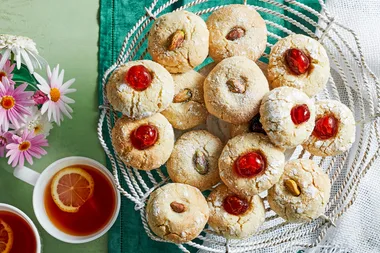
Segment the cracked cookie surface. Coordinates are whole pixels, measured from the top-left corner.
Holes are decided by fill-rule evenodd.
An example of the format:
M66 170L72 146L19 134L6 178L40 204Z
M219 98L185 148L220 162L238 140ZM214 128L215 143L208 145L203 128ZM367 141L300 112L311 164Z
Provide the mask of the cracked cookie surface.
M260 193L268 189L276 183L280 178L284 168L285 158L283 151L285 151L270 142L268 137L262 134L256 133L246 133L237 136L228 141L221 154L219 161L219 171L221 179L229 189L239 195L246 196L252 196ZM257 151L264 155L265 161L265 166L263 172L251 178L242 177L235 172L234 167L235 161L242 155L252 151Z
M314 161L305 159L300 159L287 162L285 166L284 173L279 182L272 187L268 192L268 201L272 210L276 212L281 217L290 222L307 222L317 218L324 213L324 210L329 200L331 186L329 178ZM300 193L297 197L289 191L285 183L288 180L293 180L299 188Z
M203 84L205 78L194 70L191 70L187 72L182 74L173 74L173 77L175 89L173 103L164 111L162 113L168 120L172 124L174 128L178 129L183 130L189 129L206 122L208 112L206 108L204 103Z
M148 117L164 110L169 106L172 101L174 94L174 85L172 77L169 72L160 65L150 60L143 60L139 61L132 61L122 65L113 72L106 86L107 96L108 100L115 110L132 119L139 119ZM147 68L152 75L152 81L149 87L142 91L136 91L126 83L125 76L130 68L137 65L142 65Z
M176 142L172 153L166 165L170 177L174 182L181 183L185 183L196 187L202 191L209 189L220 181L218 166L218 159L223 148L223 144L220 139L204 130L198 130L185 133Z
M115 150L125 164L134 168L142 170L150 170L158 168L168 160L172 151L174 144L174 135L173 128L164 116L160 114L156 114L151 117L135 121L131 120L126 117L123 117L117 120L113 129L112 130L112 143ZM158 138L155 144L147 149L141 150L138 149L133 146L130 137L134 130L140 126L145 124L152 125L156 127L158 131Z
M148 51L152 57L152 59L162 65L171 73L182 73L190 70L202 63L208 54L209 32L205 23L202 18L193 13L186 11L176 11L158 17L154 23L149 33L148 42ZM183 32L183 37L181 43L178 43L178 47L174 49L170 47L173 36L178 31Z
M268 73L268 80L272 89L281 86L287 86L296 88L303 91L309 96L313 96L323 90L330 76L330 63L325 49L319 42L307 36L299 34L293 34L280 40L272 47L269 58ZM292 48L302 50L307 55L310 60L310 64L309 71L303 74L298 75L292 74L285 60L285 52L289 49L294 49Z
M270 139L275 145L288 149L296 147L306 141L309 137L313 130L315 122L315 107L313 99L311 99L303 92L297 89L290 87L280 87L272 90L264 96L260 108L260 121L265 131ZM309 111L309 119L301 124L295 124L292 119L291 112L293 108L300 105L306 105Z
M197 237L201 233L209 218L209 209L205 198L198 189L189 185L176 183L169 183L164 186L159 188L152 193L149 198L146 209L146 215L149 226L155 234L163 239L176 243L182 243L190 241Z
M236 239L241 239L246 238L254 234L263 223L265 220L265 208L262 199L257 195L245 197L243 198L248 202L249 206L248 209L243 214L237 215L230 214L224 209L223 204L224 201L227 196L235 196L235 193L229 190L225 184L221 184L212 191L208 197L207 200L210 211L209 225L212 227L215 232L227 238Z
M245 123L249 121L258 113L261 100L265 94L269 91L268 83L264 75L258 66L252 61L245 57L237 56L225 59L218 64L210 73L205 80L204 85L204 95L206 107L209 112L215 116L225 121L235 124Z
M252 6L234 4L223 7L213 12L207 20L207 26L210 32L210 56L217 62L219 62L226 58L236 56L244 56L254 61L256 61L263 53L266 47L267 37L267 28L264 20L256 10ZM237 37L232 30L238 28L239 28L241 34Z
M337 119L338 123L338 127L337 134L330 138L323 140L319 139L315 134L311 134L309 138L303 145L306 150L312 154L318 156L333 156L338 155L350 149L355 140L356 124L355 119L351 110L347 106L340 102L335 100L320 100L315 103L316 107L316 120L326 115L333 115Z

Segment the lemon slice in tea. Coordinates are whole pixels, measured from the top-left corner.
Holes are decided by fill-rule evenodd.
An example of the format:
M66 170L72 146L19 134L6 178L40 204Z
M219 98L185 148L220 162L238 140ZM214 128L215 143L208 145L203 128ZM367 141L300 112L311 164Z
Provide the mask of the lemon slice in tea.
M13 232L10 226L1 219L0 220L0 253L8 253L11 251L13 244Z
M92 197L94 189L94 181L91 175L83 169L74 167L68 167L60 171L53 177L51 187L51 195L55 203L62 211L67 212L74 213L78 212L80 208L88 199Z

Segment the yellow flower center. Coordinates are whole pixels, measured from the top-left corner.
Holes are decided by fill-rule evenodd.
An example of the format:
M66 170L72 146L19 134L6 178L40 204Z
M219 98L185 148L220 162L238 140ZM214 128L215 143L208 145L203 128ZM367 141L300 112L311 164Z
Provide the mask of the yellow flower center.
M60 92L58 88L52 88L50 91L51 100L54 102L57 102L60 98Z
M26 141L22 142L19 146L19 150L21 151L25 151L29 149L31 145L32 144L28 141Z
M11 96L6 96L2 97L1 103L0 103L3 108L7 110L13 108L15 104L15 99Z
M42 131L40 130L42 130L40 125L38 125L34 127L34 134L37 135Z
M6 72L2 71L0 71L0 81L1 81L3 77L7 77L7 76Z

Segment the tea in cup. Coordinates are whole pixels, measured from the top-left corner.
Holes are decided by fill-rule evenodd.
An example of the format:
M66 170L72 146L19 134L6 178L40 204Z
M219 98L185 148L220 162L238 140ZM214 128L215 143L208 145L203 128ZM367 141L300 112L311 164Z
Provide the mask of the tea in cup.
M16 167L14 174L15 176L34 185L33 200L34 211L38 220L46 231L54 237L62 241L70 243L82 243L94 240L106 233L114 223L118 215L120 207L120 195L114 183L112 174L102 165L96 161L88 158L80 157L69 157L57 161L49 166L40 174L25 167Z
M5 253L17 253L21 252L26 253L41 253L41 246L40 237L38 232L35 226L31 220L27 215L17 208L7 204L0 203L0 252Z

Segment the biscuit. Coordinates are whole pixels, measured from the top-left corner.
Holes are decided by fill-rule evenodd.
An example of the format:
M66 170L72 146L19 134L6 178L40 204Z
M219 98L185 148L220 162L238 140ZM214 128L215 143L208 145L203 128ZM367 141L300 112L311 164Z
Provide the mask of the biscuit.
M202 63L206 58L208 54L209 32L205 23L202 18L193 13L186 11L176 11L158 17L154 23L149 33L148 42L148 51L152 57L152 59L162 65L171 73L182 73L190 70Z
M219 118L230 123L237 124L248 122L258 113L261 100L265 94L269 91L269 87L266 78L258 66L252 61L245 57L237 56L225 59L216 66L210 73L205 80L204 85L204 95L206 107L209 112L210 113Z
M313 100L309 98L306 94L301 91L291 87L284 86L272 90L264 96L260 108L260 121L271 142L280 147L287 149L293 148L301 144L307 140L314 129L315 119L315 106Z
M174 135L173 128L164 116L160 114L155 114L154 116L136 121L131 120L126 117L123 117L117 120L113 129L112 130L112 143L115 150L125 164L134 168L142 170L150 170L158 168L168 160L173 149L174 143ZM152 146L146 148L141 150L134 145L132 141L132 136L140 126L152 126L156 129L158 138L157 139Z
M209 189L220 181L218 165L218 159L223 148L223 144L220 139L204 130L197 130L195 131L191 131L184 134L176 141L173 151L166 165L167 167L168 173L173 182L180 183L185 183L196 187L202 191Z
M122 65L115 70L111 76L106 86L107 98L109 102L115 110L132 119L142 119L164 110L169 106L173 99L174 93L174 86L173 79L168 71L160 65L152 61L146 60L142 60L140 61L133 61ZM127 72L134 66L143 66L150 72L152 79L149 87L142 91L136 90L130 86L126 80Z
M210 32L210 38L209 55L217 62L219 62L226 58L237 56L244 56L254 61L261 57L266 47L267 37L267 28L264 20L252 6L232 4L221 8L213 12L206 21L207 26Z
M173 103L164 111L162 113L168 120L174 128L182 130L186 130L194 127L201 124L205 123L208 115L208 112L206 108L204 103L203 84L205 78L194 70L191 70L187 72L182 74L174 74L173 78L175 86L175 94L173 99Z
M210 211L210 217L208 222L211 228L217 233L229 239L241 239L246 238L254 234L263 223L265 220L265 208L262 200L258 195L243 197L238 196L228 189L225 185L221 184L211 192L207 199L208 204ZM238 214L229 213L224 207L228 204L226 198L229 197L236 197L248 204L245 212Z
M355 119L351 110L347 106L336 100L322 100L316 102L316 125L312 133L307 141L303 143L303 148L312 154L318 156L333 156L338 155L350 149L352 145L355 141L356 125ZM323 118L326 116L332 116L334 121L336 121L335 128L336 133L332 133L332 137L326 136L322 138L318 138L318 125L321 123L322 132L327 131L334 131L332 130L328 130L323 125Z
M287 86L296 88L303 91L309 96L313 96L323 90L330 76L330 66L328 57L325 49L319 42L307 36L299 34L294 34L280 40L272 47L269 58L268 75L268 80L272 89L281 86ZM309 60L310 66L305 73L297 74L293 73L289 67L286 58L286 54L288 49L297 49L302 51Z
M201 233L209 218L209 210L206 200L200 191L196 188L189 185L176 183L171 183L157 189L151 194L146 207L146 215L149 226L154 233L161 238L176 243L182 243L190 241L196 238Z
M239 195L246 196L252 196L260 193L268 189L278 181L283 171L285 160L283 149L277 147L270 142L268 137L262 134L256 133L248 133L239 135L229 140L223 150L219 159L219 171L221 179L229 189Z
M284 173L278 183L275 184L268 192L268 201L272 210L276 212L281 217L290 222L307 222L317 218L324 213L325 207L329 200L331 186L329 178L314 161L305 159L300 159L287 162L285 166Z

